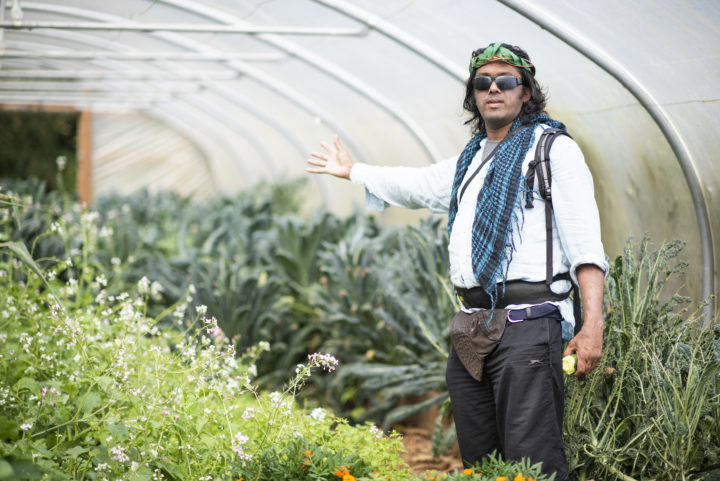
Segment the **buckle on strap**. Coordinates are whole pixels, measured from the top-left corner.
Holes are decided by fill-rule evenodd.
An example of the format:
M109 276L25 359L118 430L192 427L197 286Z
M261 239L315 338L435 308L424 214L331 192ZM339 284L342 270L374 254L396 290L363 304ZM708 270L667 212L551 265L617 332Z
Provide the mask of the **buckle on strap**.
M546 317L558 310L558 306L550 303L544 303L542 304L519 309L512 309L507 311L507 321L513 323L539 318Z

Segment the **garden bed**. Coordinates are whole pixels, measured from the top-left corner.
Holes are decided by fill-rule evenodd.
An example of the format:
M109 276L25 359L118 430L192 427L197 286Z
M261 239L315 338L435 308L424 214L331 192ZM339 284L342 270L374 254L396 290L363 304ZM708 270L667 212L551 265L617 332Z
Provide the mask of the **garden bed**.
M291 189L282 187L196 204L170 194L109 198L98 201L98 211L88 211L61 194L45 192L39 183L17 182L18 195L0 195L0 332L3 337L0 427L0 479L35 479L31 473L58 478L212 479L264 471L246 460L253 459L299 480L314 472L322 479L336 479L339 467L359 480L381 474L392 479L412 479L399 454L403 445L412 472L451 470L459 465L456 451L432 461L430 430L440 445L452 445L452 425L409 424L410 417L434 407L441 421L447 416L444 371L448 342L447 321L457 305L447 280L447 237L440 218L430 218L416 227L381 229L372 219L359 214L344 220L323 212L305 220L292 211ZM667 280L684 267L675 261L680 244L668 243L653 252L647 240L629 247L614 261L607 281L605 350L601 366L582 383L567 378L565 438L572 479L714 479L720 462L720 331L715 323L703 330L681 297L661 294ZM329 353L340 361L337 372L320 374L322 357L307 358L310 353ZM405 424L421 429L406 429L404 439L391 434L390 427ZM520 468L496 462L486 473ZM263 423L253 424L252 413L264 413Z

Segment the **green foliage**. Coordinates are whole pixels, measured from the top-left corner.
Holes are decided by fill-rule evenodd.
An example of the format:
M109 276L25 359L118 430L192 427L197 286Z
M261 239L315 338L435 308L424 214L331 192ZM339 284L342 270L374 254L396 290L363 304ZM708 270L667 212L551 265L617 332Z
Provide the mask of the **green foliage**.
M458 307L448 276L447 237L440 218L429 218L416 227L380 229L373 219L358 213L344 220L322 211L305 220L293 211L295 186L280 187L264 186L241 195L196 203L166 192L100 199L96 212L87 211L33 180L3 184L2 194L16 190L20 196L0 195L0 261L5 263L6 281L26 287L49 303L52 290L70 312L79 313L91 306L106 306L93 314L108 322L124 312L128 292L141 292L143 314L160 332L185 332L174 343L193 338L201 318L215 319L238 353L270 340L270 353L245 366L264 390L286 391L286 377L314 351L330 352L342 362L336 375L303 378L303 389L287 391L311 409L322 405L357 424L367 421L387 428L431 407L440 406L433 442L437 454L454 441L454 426L448 423L448 406L444 380L449 320ZM673 261L681 245L667 244L654 253L643 240L636 255L632 244L612 265L607 284L605 348L602 365L581 383L570 377L566 385L566 449L573 477L580 478L619 479L711 479L720 462L720 397L719 393L720 333L717 328L702 330L694 315L682 312L686 299L662 292L668 280L684 267ZM364 459L379 459L382 449L366 437L332 446L346 425L336 418L334 435L325 439L307 422L295 444L267 442L290 431L242 432L260 444L248 443L247 448L268 461L332 448L339 459L358 454ZM23 245L52 288L17 262ZM7 415L0 428L20 442L23 433ZM27 379L21 384L25 390L36 389ZM359 463L355 473L369 477ZM267 472L255 470L253 476L270 476ZM319 480L327 475L312 471Z
M428 473L425 479L433 481L447 480L448 481L468 481L472 480L479 481L553 481L555 478L555 474L548 476L541 473L541 464L531 464L527 459L520 462L506 461L500 456L495 453L493 453L483 459L482 463L477 463L471 468L467 468L461 471L445 474Z
M146 313L153 290L146 279L116 296L107 296L102 280L86 287L94 296L80 295L81 285L53 279L54 269L42 271L23 248L10 250L7 242L3 251L13 254L0 263L0 331L4 347L0 358L0 479L134 479L138 480L181 479L233 479L241 473L251 472L255 479L286 479L302 462L293 467L269 453L290 453L300 440L306 440L329 460L392 480L410 478L398 455L400 447L398 436L387 436L372 426L353 427L320 407L308 412L297 407L294 396L314 369L335 369L332 356L311 356L280 393L261 394L251 382L258 354L268 348L266 341L246 350L241 357L213 321L198 314L200 327L184 332L164 327ZM22 283L15 281L12 272L29 268ZM95 267L75 263L73 267L87 275ZM46 287L49 283L58 294L56 299Z
M0 171L2 175L11 178L27 178L32 176L42 179L49 189L75 193L76 157L77 113L16 112L0 111ZM64 157L66 162L63 169L59 170L55 160L59 157Z
M649 240L643 239L636 254L633 244L628 242L624 254L615 260L607 284L607 309L603 359L599 367L582 383L568 377L565 425L567 451L571 468L579 477L596 476L601 479L695 479L717 467L720 457L720 332L717 326L705 330L693 315L685 320L677 308L688 300L675 295L665 302L662 290L669 278L682 270L684 265L672 262L682 246L678 242L666 244L653 253L649 249Z
M419 226L393 230L377 237L364 235L363 226L351 231L348 236L323 255L323 268L328 280L324 292L327 297L326 317L340 332L336 342L342 342L345 363L330 389L336 396L351 401L352 415L359 419L370 419L383 424L386 428L448 399L444 387L444 368L449 343L447 321L456 307L453 294L447 279L446 239L440 226L440 218L423 221ZM354 336L342 336L351 331Z

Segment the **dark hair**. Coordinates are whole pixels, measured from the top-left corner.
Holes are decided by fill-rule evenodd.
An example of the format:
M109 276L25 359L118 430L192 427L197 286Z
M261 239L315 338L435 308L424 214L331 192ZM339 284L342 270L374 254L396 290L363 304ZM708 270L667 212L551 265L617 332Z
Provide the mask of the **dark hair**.
M546 105L546 95L535 78L530 72L523 68L519 68L523 82L524 88L530 89L531 95L529 100L523 104L519 116L521 122L527 122L535 115L539 113L543 113ZM467 124L472 124L473 133L476 133L484 129L484 121L477 107L474 95L473 80L476 69L472 70L466 83L466 91L463 106L464 110L470 113L472 117L464 123ZM529 61L530 57L524 50L519 47L503 43L502 46L508 49L517 55ZM478 49L472 52L471 58L479 54L494 44L491 44L486 47Z

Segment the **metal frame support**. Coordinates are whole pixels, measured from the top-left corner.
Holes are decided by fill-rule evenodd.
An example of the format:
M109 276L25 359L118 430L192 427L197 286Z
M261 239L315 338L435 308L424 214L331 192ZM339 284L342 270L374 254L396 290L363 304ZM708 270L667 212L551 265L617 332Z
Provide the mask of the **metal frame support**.
M365 24L370 28L414 52L454 78L464 83L468 76L467 70L463 68L441 53L420 40L378 16L345 0L312 0Z
M414 120L399 108L392 99L388 98L369 85L363 82L352 73L341 68L337 65L302 47L281 37L268 34L258 35L258 39L310 65L343 84L368 100L387 113L401 124L418 142L427 155L430 164L442 157L431 139ZM219 22L236 25L243 23L242 19L199 3L194 0L158 0L163 3L204 17ZM355 146L349 145L353 151L359 152Z
M0 28L19 30L50 29L59 30L77 30L148 32L206 33L218 34L223 33L258 35L263 34L317 36L365 36L369 30L365 27L351 29L345 28L321 27L283 26L217 25L178 24L166 23L150 23L146 24L133 22L72 22L38 21L15 22L2 20L0 24Z
M135 71L130 80L154 80L191 81L201 82L202 86L227 97L241 108L270 126L286 139L302 156L306 155L306 149L292 131L273 119L262 110L252 105L235 91L213 81L213 79L224 80L236 78L243 75L236 67L234 72L205 73L199 76L196 72L177 71L169 72L165 71L148 73ZM88 79L129 80L121 75L123 70L102 71L93 69L92 71L31 71L23 72L13 71L8 77L55 79L53 78L83 80ZM100 100L67 97L62 99L63 103L72 105L77 109L101 109L116 110L123 107L123 102L115 104L105 97ZM60 36L82 44L94 45L94 41L87 34L64 31L57 31L53 36ZM125 106L143 110L149 115L161 109L163 104L150 98L143 103L134 102ZM180 41L171 33L155 33L155 34L181 47L186 47L186 40ZM323 201L327 202L329 194L323 178L315 177L314 179L318 184ZM234 124L235 131L245 136L246 132L238 125L236 120L228 118L226 124ZM10 101L17 105L25 105L32 102L31 98L17 98ZM38 99L34 101L46 105L56 105L57 101L51 103L46 99ZM189 53L200 55L214 55L213 51L203 51ZM263 150L258 153L272 166L272 160L264 156L267 152ZM31 9L41 9L40 5L31 2L26 6ZM67 14L71 14L66 7L55 7ZM135 53L135 51L122 51L109 53ZM0 71L0 79L9 71ZM186 103L190 97L181 97ZM203 103L201 109L207 110ZM92 61L100 62L100 58ZM91 11L85 13L91 15Z
M0 70L0 78L9 79L44 79L59 80L63 79L74 80L123 80L146 81L160 80L169 81L175 80L188 81L221 80L234 80L241 76L238 72L201 72L189 70L148 72L135 70L121 71L111 71L96 69L92 70Z
M698 224L702 255L702 273L701 296L709 302L702 309L703 326L709 327L715 304L712 297L715 293L715 285L714 272L715 264L712 233L709 212L709 203L706 196L700 174L687 145L665 110L652 96L642 83L627 69L601 48L568 25L561 22L530 2L519 0L498 0L499 2L540 26L579 52L613 77L631 93L645 109L658 126L670 145L678 160L690 192Z
M30 58L62 60L113 60L146 61L156 60L217 62L222 61L262 61L273 62L282 60L285 56L278 53L244 53L230 52L213 54L192 52L130 52L92 51L66 51L60 50L48 51L0 50L0 58Z
M333 120L329 114L321 109L291 86L278 80L262 71L240 62L227 62L226 66L234 70L236 75L246 75L265 87L275 92L281 97L291 102L309 114L319 119L346 139L346 143L357 155L359 161L367 163L363 150L352 140L352 136ZM36 2L26 2L24 8L30 10L58 13L81 18L90 18L96 21L101 21L110 23L124 21L120 17L100 12L59 5ZM197 52L218 53L217 49L213 48L172 32L152 32L148 34L186 49ZM80 35L74 32L62 32L68 34L73 33Z

